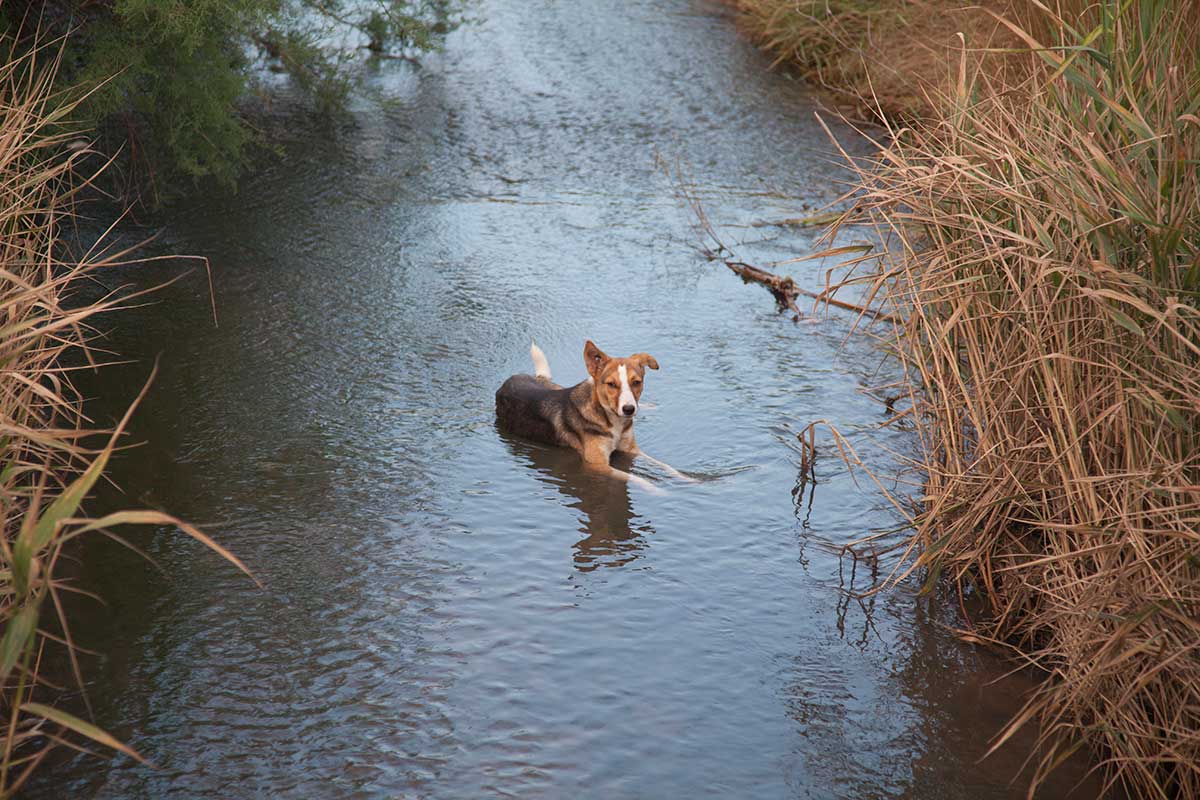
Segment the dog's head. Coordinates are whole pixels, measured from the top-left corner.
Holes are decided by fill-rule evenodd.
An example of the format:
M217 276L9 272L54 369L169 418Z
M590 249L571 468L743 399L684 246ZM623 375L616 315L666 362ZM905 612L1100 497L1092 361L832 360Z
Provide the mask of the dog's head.
M647 353L638 353L626 358L611 358L589 340L586 344L584 352L585 364L593 382L593 393L601 407L614 416L628 418L636 414L643 387L645 368L657 370L659 366L655 358Z

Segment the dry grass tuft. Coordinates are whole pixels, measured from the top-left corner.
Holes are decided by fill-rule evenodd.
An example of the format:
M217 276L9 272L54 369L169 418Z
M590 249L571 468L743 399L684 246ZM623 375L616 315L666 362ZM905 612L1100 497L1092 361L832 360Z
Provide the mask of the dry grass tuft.
M937 98L945 95L953 86L955 68L964 38L978 47L985 43L996 47L1012 45L1014 39L982 7L953 0L723 0L735 9L740 28L755 42L776 56L776 63L786 63L799 68L810 81L823 87L839 104L866 119L890 118L926 118L937 111ZM1008 0L993 0L985 5L998 10L1007 10Z
M81 260L64 260L60 237L79 188L88 183L75 172L88 151L73 145L77 138L64 124L74 105L53 91L57 56L41 48L22 56L10 51L0 69L0 560L0 618L4 626L0 644L0 712L5 730L0 737L0 797L12 796L53 748L62 745L83 749L86 740L138 757L134 751L84 720L35 699L42 694L58 691L38 671L48 648L65 647L79 690L84 689L77 654L61 598L64 591L81 591L55 573L66 544L80 535L127 523L175 526L209 545L244 570L240 562L192 527L159 512L120 512L95 521L81 517L80 506L99 479L133 408L114 431L96 431L87 419L63 358L74 352L90 360L87 322L96 314L113 309L131 296L110 295L86 304L71 295L78 281L94 271L120 263L125 253L92 254Z
M1054 10L1034 2L1011 32L1025 43L1025 77L963 67L935 125L901 131L859 170L861 215L892 243L869 289L899 318L891 342L903 365L927 482L914 514L913 567L987 597L992 615L975 623L987 637L1010 644L1050 676L996 744L1028 721L1038 720L1045 745L1038 780L1082 745L1098 753L1109 776L1140 798L1200 797L1200 10L1183 0L1090 3L1063 0Z

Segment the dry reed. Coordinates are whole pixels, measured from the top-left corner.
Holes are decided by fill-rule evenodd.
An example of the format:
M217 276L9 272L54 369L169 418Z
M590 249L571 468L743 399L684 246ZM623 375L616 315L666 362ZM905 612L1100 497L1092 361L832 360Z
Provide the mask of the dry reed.
M893 244L870 283L899 319L890 340L904 368L927 483L913 513L912 567L986 597L992 614L975 624L986 637L1012 646L1049 676L995 744L999 746L1021 725L1037 719L1043 745L1034 785L1079 747L1092 747L1110 778L1141 798L1200 797L1200 197L1200 10L1181 2L1147 0L1141 3L1062 3L1054 10L1034 2L1022 25L1006 22L1031 59L1020 82L963 67L936 126L893 133L876 158L858 164L862 216Z
M733 0L754 39L883 113L888 135L877 156L857 162L856 207L836 225L867 224L889 245L875 274L854 278L898 320L886 335L906 374L900 390L910 405L901 416L916 426L925 490L910 509L909 571L922 570L929 584L945 577L987 599L991 614L973 622L978 633L1048 673L1045 681L996 742L998 748L1023 724L1039 722L1042 744L1031 794L1045 775L1082 746L1095 752L1109 779L1139 798L1200 798L1200 289L1200 7L1184 0L1029 0L1010 10L995 1L978 10L1000 25L998 37L986 25L964 26L957 53L909 46L925 24L904 13L920 6L936 15L938 3L897 0ZM913 122L913 85L930 101ZM863 21L886 18L900 23L893 31ZM904 127L887 117L896 109L907 114Z
M10 50L0 69L0 560L0 618L4 625L0 645L0 713L4 727L0 760L0 798L13 795L56 745L83 749L88 741L138 757L134 751L85 720L41 701L60 693L38 670L51 649L62 647L80 692L84 681L61 595L83 591L55 573L65 548L77 536L128 523L174 526L208 545L244 570L244 565L197 530L160 512L119 512L94 520L81 517L80 506L100 477L134 408L113 431L95 430L88 422L64 359L90 361L87 320L102 312L112 310L130 297L111 294L89 303L72 296L78 281L94 271L121 263L127 252L92 253L80 260L66 260L60 238L80 188L88 183L77 171L89 154L65 123L75 103L54 90L58 59L55 52L40 48L22 55Z
M841 108L865 119L894 118L925 118L937 112L936 99L953 85L950 52L959 50L961 33L971 42L1011 42L1006 30L979 6L955 0L723 0L736 11L739 27L754 41L775 56L777 64L784 63L799 69L807 79L821 86ZM1008 6L1007 0L991 0L985 5L1003 10Z

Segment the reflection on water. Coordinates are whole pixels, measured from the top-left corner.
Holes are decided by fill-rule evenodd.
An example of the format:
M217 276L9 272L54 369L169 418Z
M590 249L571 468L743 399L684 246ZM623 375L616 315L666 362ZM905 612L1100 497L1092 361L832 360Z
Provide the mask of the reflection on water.
M628 484L624 481L598 477L584 469L578 454L569 449L552 447L519 439L497 428L497 432L515 458L528 464L540 479L563 495L566 506L579 512L580 532L584 537L574 544L576 569L585 572L601 567L621 567L636 560L655 531L648 520L637 518L634 512ZM613 463L619 469L628 470L633 464L618 453Z
M839 598L836 626L839 633L843 638L850 637L860 647L867 645L871 637L879 638L879 633L874 624L877 597L882 578L880 560L875 557L860 557L853 549L839 552L838 564ZM851 619L851 631L847 631L847 619ZM858 613L851 614L852 604Z

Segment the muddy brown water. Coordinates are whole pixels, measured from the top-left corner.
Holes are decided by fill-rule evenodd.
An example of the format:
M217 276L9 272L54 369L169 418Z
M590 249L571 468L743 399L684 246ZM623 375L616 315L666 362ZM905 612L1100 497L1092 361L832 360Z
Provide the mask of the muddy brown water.
M191 542L166 534L134 537L163 568L160 573L120 547L93 542L81 579L109 602L77 612L76 634L106 655L87 664L96 719L159 766L69 757L37 777L28 797L1006 798L1023 796L1028 737L983 762L978 759L1031 684L1023 676L994 683L1008 665L953 638L951 602L921 602L910 584L864 600L848 595L881 579L889 566L838 558L840 545L898 522L869 480L856 484L824 441L815 487L801 487L797 432L813 419L832 419L880 470L912 444L906 432L871 433L883 410L859 391L887 373L878 350L841 315L798 326L775 313L768 295L697 256L690 217L661 163L684 163L721 235L757 264L812 250L811 231L752 226L832 201L843 178L810 93L738 38L729 19L709 6L687 2L490 2L423 67L383 62L348 119L322 124L280 100L273 122L283 155L232 194L198 197L167 212L161 249L211 256L221 325L212 326L204 279L192 275L121 318L108 344L139 362L86 381L103 419L132 397L158 354L163 369L134 427L145 446L118 459L113 476L128 496L103 502L161 506L198 523L243 557L268 588L263 591ZM573 455L505 437L494 428L493 392L509 373L529 370L528 343L536 337L561 383L583 378L582 344L589 337L614 354L651 351L663 367L649 374L637 434L645 450L705 480L657 496L585 475ZM793 264L791 274L812 287L823 281L822 264ZM1043 795L1062 796L1087 765L1071 767ZM149 285L177 268L157 265L131 277ZM853 133L830 123L851 148Z

